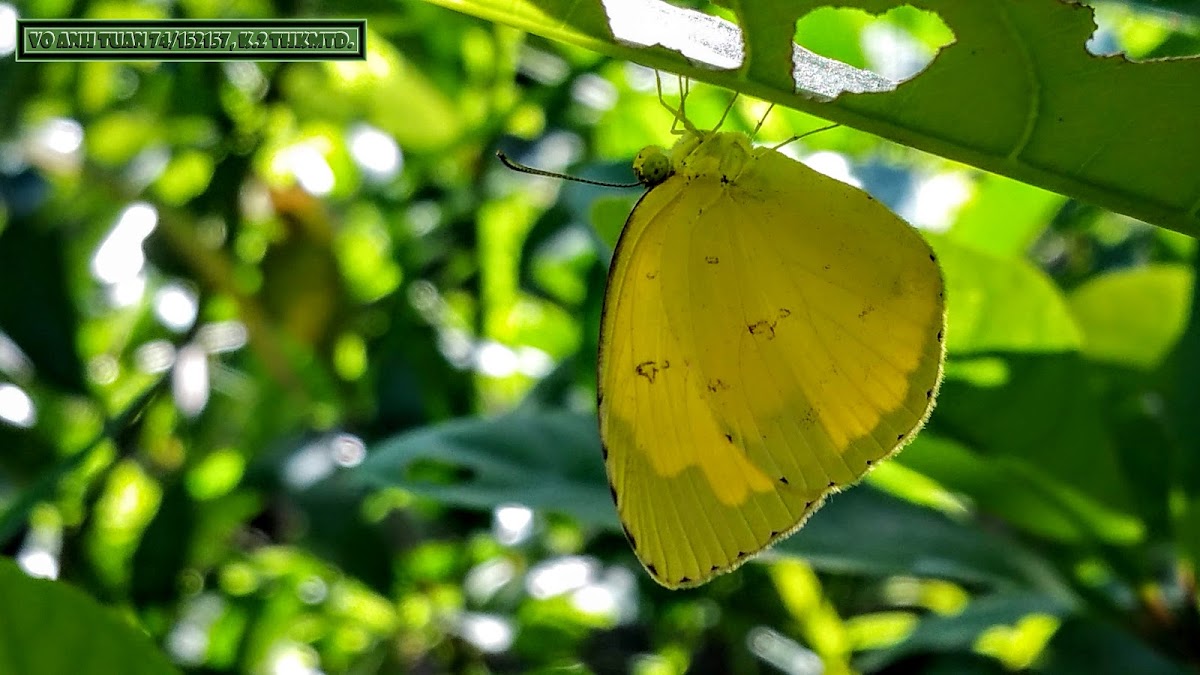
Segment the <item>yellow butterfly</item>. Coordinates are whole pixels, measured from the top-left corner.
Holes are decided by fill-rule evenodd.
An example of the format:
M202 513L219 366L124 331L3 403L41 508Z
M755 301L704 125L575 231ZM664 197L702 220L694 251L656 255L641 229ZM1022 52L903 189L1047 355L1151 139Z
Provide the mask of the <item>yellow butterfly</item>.
M771 148L756 148L741 132L700 131L687 120L681 108L672 111L685 128L674 148L644 148L635 161L634 170L649 189L633 209L617 244L609 274L601 325L598 376L599 423L611 491L626 533L639 560L654 579L668 588L693 587L730 570L800 528L828 495L859 480L877 462L897 452L920 429L932 409L942 373L945 318L942 277L934 254L918 232L865 192L821 174Z

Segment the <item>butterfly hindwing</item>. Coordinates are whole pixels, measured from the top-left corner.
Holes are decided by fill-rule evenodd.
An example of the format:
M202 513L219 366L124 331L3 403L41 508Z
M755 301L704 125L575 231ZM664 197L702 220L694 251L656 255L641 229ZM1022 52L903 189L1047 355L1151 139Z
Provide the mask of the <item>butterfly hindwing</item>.
M599 379L601 432L618 510L640 560L657 580L670 587L692 586L730 569L799 526L830 492L856 481L876 462L898 449L927 416L940 375L942 310L940 273L926 244L914 230L861 191L814 172L777 152L760 149L734 182L717 172L678 173L647 193L630 216L614 259L602 323Z

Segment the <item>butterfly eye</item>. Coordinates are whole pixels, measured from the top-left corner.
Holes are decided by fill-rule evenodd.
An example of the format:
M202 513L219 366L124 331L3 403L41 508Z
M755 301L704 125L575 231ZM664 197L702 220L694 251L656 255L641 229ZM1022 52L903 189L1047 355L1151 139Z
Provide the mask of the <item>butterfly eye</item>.
M669 156L663 148L656 146L649 146L640 151L633 161L633 170L638 180L649 188L664 182L673 173Z

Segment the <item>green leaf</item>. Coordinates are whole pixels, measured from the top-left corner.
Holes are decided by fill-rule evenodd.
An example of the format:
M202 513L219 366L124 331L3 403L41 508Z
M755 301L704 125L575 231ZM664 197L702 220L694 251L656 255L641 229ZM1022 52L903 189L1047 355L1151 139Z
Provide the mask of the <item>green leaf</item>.
M502 503L518 501L529 507L571 514L583 522L618 528L604 472L601 449L594 416L558 411L533 410L491 419L466 418L415 430L380 443L356 471L363 483L377 487L395 487L457 506L487 510Z
M955 355L1001 351L1018 352L1063 352L1076 350L1080 343L1079 331L1059 290L1043 272L1024 259L998 256L972 249L945 237L927 236L939 257L945 278L948 322L946 340L948 354Z
M547 0L433 0L438 4L602 53L726 87L807 112L908 145L1192 235L1200 234L1200 135L1191 112L1200 106L1200 59L1178 59L1133 64L1121 57L1095 57L1084 48L1094 29L1090 7L1056 0L924 0L912 4L939 15L956 37L924 72L898 86L872 73L817 56L792 44L797 19L826 4L820 0L732 2L745 33L737 25L716 17L662 3L558 2ZM861 0L841 4L880 13L897 4L888 0Z
M0 672L27 675L152 675L178 672L147 636L112 611L66 583L30 578L9 560L0 560Z
M68 275L64 240L60 231L47 229L31 218L14 218L0 234L0 287L10 291L0 294L0 327L26 354L43 380L67 392L81 394L87 390L83 372L84 368L75 343L78 321L76 309L67 285Z
M977 183L975 196L959 213L948 232L949 237L981 251L1003 256L1022 256L1047 227L1066 200L1060 195L994 174L981 176Z
M1002 517L1006 523L1038 536L1065 541L1085 541L1095 532L1104 532L1106 539L1129 542L1137 539L1142 533L1139 522L1126 514L1111 509L1103 502L1039 469L1038 465L1010 456L988 457L954 441L926 432L917 438L898 458L899 462L933 479L949 490L967 496L979 510Z
M1194 671L1169 660L1128 632L1095 620L1079 617L1065 621L1047 647L1039 672L1049 675L1120 675L1131 673L1142 675L1185 675Z
M934 615L923 619L906 639L893 647L868 654L855 664L865 671L878 670L895 661L914 653L970 651L981 634L996 626L1012 625L1029 615L1036 614L1062 618L1068 616L1073 610L1072 606L1062 601L1043 595L1014 593L982 597L972 602L959 613L948 616Z
M1088 363L1073 354L1000 354L978 359L976 365L985 363L996 370L992 382L961 377L967 364L958 364L948 370L929 429L972 449L974 453L1008 467L1002 476L1020 477L1031 486L1039 485L1043 495L1061 503L1061 514L1077 516L1076 530L1102 541L1127 544L1143 535L1123 468L1096 392L1085 386L1089 372ZM953 463L947 455L945 471L952 472ZM960 477L969 484L969 476Z
M1184 332L1189 315L1193 282L1191 269L1182 265L1154 265L1105 273L1094 277L1073 291L1069 300L1073 313L1084 334L1083 353L1094 360L1151 371L1161 364Z
M1016 542L984 530L972 523L956 521L939 512L904 501L863 484L833 496L798 532L778 545L777 551L807 558L814 566L826 571L876 576L905 575L951 579L962 582L995 586L1038 588L1048 597L1069 598L1071 594L1054 571Z
M530 507L574 515L584 522L621 532L607 485L594 415L531 409L492 419L462 419L414 431L382 443L355 472L361 483L375 487L396 487L455 506L483 509L518 501ZM1057 596L1067 594L1055 574L1012 541L953 520L940 513L894 498L865 485L833 497L800 532L779 545L778 552L804 556L819 568L875 575L907 574L950 578L966 582L1037 587Z

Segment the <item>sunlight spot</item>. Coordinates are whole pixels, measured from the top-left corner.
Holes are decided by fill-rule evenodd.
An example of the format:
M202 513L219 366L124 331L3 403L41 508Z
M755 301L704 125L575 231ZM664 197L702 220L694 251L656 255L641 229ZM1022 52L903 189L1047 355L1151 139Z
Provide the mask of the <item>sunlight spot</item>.
M530 377L539 379L546 376L552 371L554 364L553 360L549 354L542 350L531 346L521 346L516 351L519 372Z
M93 276L103 283L115 285L134 280L142 270L146 262L142 247L145 240L154 230L157 224L158 214L152 205L141 202L130 205L122 212L116 224L99 246L91 261L91 269Z
M33 373L32 364L17 344L2 331L0 331L0 370L17 379L27 377Z
M180 348L177 354L175 367L172 373L172 391L176 406L185 417L194 417L202 411L208 402L210 394L208 353L201 347L194 344L189 344Z
M82 146L84 135L84 130L80 123L73 119L65 118L53 118L46 121L35 130L33 137L35 148L51 155L56 156L58 160L66 160L73 163L79 160L78 154ZM53 161L54 157L46 157Z
M324 580L315 576L310 576L298 584L296 592L301 601L309 605L315 605L324 601L328 595L328 587Z
M959 210L972 196L974 184L965 174L956 172L936 174L921 181L910 197L907 204L900 209L901 215L914 225L931 231L944 232L953 222Z
M268 656L269 670L270 675L322 675L323 671L318 668L319 658L315 651L307 645L289 641L283 641L277 643L272 647Z
M111 304L115 307L127 307L137 304L145 294L146 284L146 278L144 274L140 273L133 277L122 280L113 285L107 286L107 296Z
M16 22L18 14L13 6L7 3L0 3L0 58L5 58L14 52L16 47Z
M41 549L34 550L22 550L17 556L17 564L31 577L49 579L57 579L60 571L58 559L51 552Z
M7 383L0 383L0 420L6 422L11 425L23 428L30 428L37 422L36 408L31 398L20 388L15 385Z
M613 84L608 80L593 73L587 73L578 77L572 84L571 93L574 100L594 110L605 111L612 109L617 103L618 93Z
M487 653L497 653L505 651L512 645L515 635L515 630L511 621L494 615L478 613L465 613L458 620L458 631L461 636L481 651Z
M175 361L175 349L173 344L166 340L155 340L139 346L134 355L134 361L139 369L143 372L153 374L165 372L173 366Z
M335 184L335 176L323 153L313 142L304 142L287 147L275 154L272 163L272 171L281 174L291 173L304 190L315 196L325 196L331 192Z
M442 215L442 210L440 205L432 201L420 201L412 204L405 213L407 225L410 233L416 237L425 236L437 228L441 221Z
M505 558L496 558L477 565L469 571L463 583L464 590L473 601L480 604L490 599L499 591L513 580L515 576L514 564Z
M146 188L160 177L170 163L171 155L169 146L162 144L155 144L139 152L129 163L125 171L125 177L130 185L137 188Z
M469 335L465 331L449 328L438 332L437 343L439 350L451 365L459 369L465 369L478 361Z
M184 665L197 666L204 663L209 645L209 634L212 627L226 611L226 603L219 595L208 593L197 597L186 604L181 617L166 637L165 644L167 650L174 660Z
M897 26L877 22L868 25L863 30L861 38L862 47L871 70L892 81L900 82L915 76L931 63L935 55L914 39L912 35Z
M261 69L256 63L244 61L235 61L220 63L226 77L234 86L254 99L259 100L266 94L269 88L269 84Z
M544 599L574 591L585 586L596 578L599 566L595 559L582 556L562 556L541 562L532 568L526 578L527 592L536 599Z
M98 384L105 385L111 384L115 382L120 373L120 366L116 358L109 354L100 354L89 360L87 364L87 369L88 377L94 382Z
M331 450L335 463L344 468L351 468L361 464L366 455L365 445L362 439L352 434L341 433L335 435L331 442Z
M506 377L513 374L518 368L518 358L515 351L506 346L492 341L486 341L479 346L475 353L475 368L482 374L493 377Z
M545 85L554 86L562 82L570 73L571 69L569 64L562 58L555 54L534 48L526 42L521 47L517 64L518 73Z
M760 626L752 629L747 636L747 643L750 651L767 663L790 675L821 675L824 671L823 661L816 653L772 629Z
M191 328L196 318L198 310L198 302L196 294L189 288L180 284L170 283L158 290L154 299L154 311L160 322L166 327L177 332L183 332Z
M285 463L283 469L283 480L288 487L297 490L303 490L332 474L338 468L333 455L330 449L328 437L323 436L314 440L297 450Z
M576 608L585 613L609 617L616 614L617 606L616 598L610 589L602 585L594 584L589 584L577 590L572 595L572 602Z
M493 534L500 543L507 546L513 546L522 543L532 535L534 523L533 513L530 509L520 505L509 504L499 506L494 510L493 519Z
M378 182L382 182L392 179L401 169L403 157L399 147L394 139L384 131L366 124L359 124L350 131L350 153L369 179Z
M803 158L803 163L810 168L820 173L856 187L862 188L862 183L854 174L848 160L841 154L830 151L820 151Z
M235 351L245 346L248 340L248 332L246 326L240 322L230 320L204 325L197 330L196 340L210 355Z

